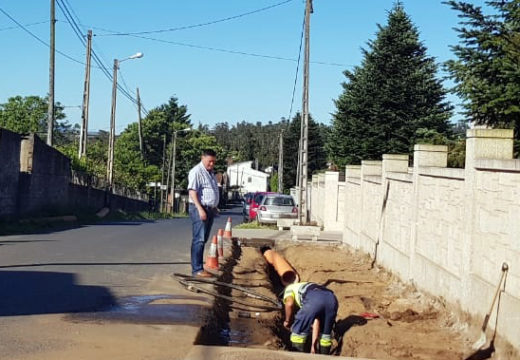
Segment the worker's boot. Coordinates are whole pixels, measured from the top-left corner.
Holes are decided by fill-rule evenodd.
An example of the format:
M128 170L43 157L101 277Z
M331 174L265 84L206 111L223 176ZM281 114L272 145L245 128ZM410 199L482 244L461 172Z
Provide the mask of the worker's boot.
M291 342L293 350L299 352L304 352L305 350L305 343L299 343Z
M321 346L320 344L319 349L319 354L323 354L328 355L330 354L331 346Z
M331 349L332 343L331 335L321 335L319 342L319 353L322 354L329 354Z
M305 334L301 334L291 333L290 339L292 346L292 348L296 351L301 352L305 352L305 348L307 340L308 340L306 335Z

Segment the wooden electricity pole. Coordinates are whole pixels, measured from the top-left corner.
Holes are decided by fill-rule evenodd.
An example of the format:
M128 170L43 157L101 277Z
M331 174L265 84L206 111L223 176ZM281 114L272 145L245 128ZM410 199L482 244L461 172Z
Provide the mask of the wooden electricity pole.
M141 115L141 103L140 99L139 88L137 88L136 96L137 96L138 117L138 127L139 145L140 149L141 159L144 160L144 153L143 142L142 131L142 127L141 120L142 122Z
M112 99L111 111L109 139L108 150L107 178L109 191L112 192L113 188L114 181L113 177L114 171L114 155L115 133L115 125L116 107L117 85L117 74L119 67L119 61L116 59L114 59L113 74Z
M161 177L161 187L160 196L161 194L160 206L161 212L164 212L164 192L163 188L164 182L165 159L166 143L166 134L164 134L163 137L163 153L162 158Z
M83 100L82 109L82 121L80 134L79 149L78 157L81 159L82 157L86 157L87 151L88 125L89 100L90 92L90 78L91 62L92 34L92 30L89 30L87 36L86 61L86 66L84 88Z
M313 12L312 7L312 0L306 0L305 23L305 42L304 65L303 91L302 112L301 138L300 142L301 146L299 186L299 201L298 212L300 225L305 225L308 221L307 196L308 166L308 137L309 115L309 71L310 49L310 14Z
M48 108L47 131L47 145L52 146L53 144L53 132L55 111L54 96L55 74L55 9L55 0L51 0L50 3L50 49L49 72L49 89Z
M279 193L283 193L283 142L283 135L284 129L282 129L280 134L279 145L279 149L278 170L278 191Z

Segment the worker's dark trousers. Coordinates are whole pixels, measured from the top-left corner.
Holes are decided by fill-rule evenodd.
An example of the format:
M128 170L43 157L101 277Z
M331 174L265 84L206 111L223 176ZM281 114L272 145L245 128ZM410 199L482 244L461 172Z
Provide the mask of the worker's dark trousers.
M314 319L318 318L320 321L320 353L328 353L332 344L331 337L332 328L337 314L338 304L337 300L333 292L324 287L317 285L311 285L304 293L302 299L302 307L296 314L294 323L292 329L291 338L291 342L295 350L300 351L306 351L307 346L305 345L309 336Z

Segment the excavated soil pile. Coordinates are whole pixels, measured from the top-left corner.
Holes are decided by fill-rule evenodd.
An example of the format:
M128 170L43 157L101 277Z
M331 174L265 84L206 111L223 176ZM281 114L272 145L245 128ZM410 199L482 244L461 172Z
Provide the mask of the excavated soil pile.
M325 285L336 293L339 303L337 322L337 340L334 345L337 354L344 356L384 359L430 359L459 360L468 355L470 343L464 328L442 303L403 284L390 274L378 268L370 270L370 259L341 247L297 245L277 249L299 273L303 281L311 281ZM282 311L251 311L228 304L229 317L225 318L229 325L229 345L278 349L287 348L289 333L282 328ZM258 248L241 247L236 261L230 269L229 279L233 284L246 286L268 296L280 295L283 288L272 268L266 264ZM241 292L233 290L231 296L252 303L262 303L262 301L248 298ZM364 312L378 317L371 319L361 317Z

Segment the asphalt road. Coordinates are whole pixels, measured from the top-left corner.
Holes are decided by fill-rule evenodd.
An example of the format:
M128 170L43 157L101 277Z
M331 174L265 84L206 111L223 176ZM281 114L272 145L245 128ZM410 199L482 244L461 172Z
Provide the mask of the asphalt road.
M187 218L150 222L109 223L85 226L52 233L28 235L20 235L0 237L0 322L2 316L28 315L90 311L108 305L117 303L119 298L128 296L143 295L152 281L174 272L190 273L191 221ZM232 216L233 226L241 222L241 207L222 212L215 220L213 234L219 228L224 228L228 216Z

